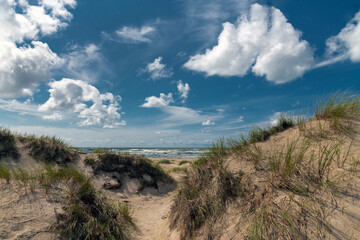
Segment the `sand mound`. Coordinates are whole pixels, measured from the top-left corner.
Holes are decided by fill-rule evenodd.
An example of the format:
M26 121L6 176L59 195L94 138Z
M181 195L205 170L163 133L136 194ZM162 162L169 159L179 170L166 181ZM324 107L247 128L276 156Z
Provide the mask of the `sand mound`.
M303 123L270 137L262 142L251 143L243 140L239 142L230 149L223 148L222 143L214 147L206 158L201 160L180 185L171 213L172 227L181 231L183 239L357 239L360 235L360 171L359 167L360 147L358 143L359 135L355 132L350 135L342 133L331 128L331 124L325 121L314 120L307 123ZM217 195L209 194L213 189L227 181L241 175L240 181L220 198L218 194L222 191L217 190ZM212 180L207 182L203 180L208 178ZM202 182L196 184L196 178ZM226 174L220 172L225 170Z

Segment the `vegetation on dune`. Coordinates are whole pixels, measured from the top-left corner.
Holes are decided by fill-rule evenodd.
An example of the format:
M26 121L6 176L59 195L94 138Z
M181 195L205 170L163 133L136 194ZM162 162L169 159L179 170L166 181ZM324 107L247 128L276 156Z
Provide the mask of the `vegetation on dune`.
M327 98L324 98L317 101L314 107L314 116L316 120L326 120L330 121L331 128L339 133L343 133L347 135L351 135L355 132L356 122L360 116L360 96L351 94L347 92L337 92L337 93Z
M185 160L183 160L179 162L179 164L180 166L184 164L190 163L192 162Z
M232 174L227 168L223 160L224 154L224 143L221 141L212 147L208 153L196 162L194 164L192 169L186 173L179 188L171 210L171 227L181 229L182 238L187 239L191 238L194 232L207 224L208 235L211 235L211 225L215 222L217 218L221 216L229 202L236 197L243 194L241 187L241 181L242 173Z
M238 213L243 215L242 219L250 219L250 225L247 231L247 239L321 239L334 233L327 223L327 217L337 206L332 204L328 199L335 199L340 190L346 191L344 180L349 179L359 166L359 161L351 156L353 141L351 136L355 131L355 124L359 121L360 105L359 97L342 94L336 94L326 102L316 104L315 109L314 121L306 122L301 118L295 122L292 118L281 116L276 126L264 128L256 127L250 131L248 137L241 136L237 139L221 140L212 147L205 155L194 162L179 185L178 191L171 210L171 226L181 230L183 239L195 238L200 230L202 237L210 239L216 237L215 223L222 215L231 202L235 200L242 206ZM288 141L285 146L265 150L260 143L267 140L273 135L298 125L300 135L296 138ZM253 163L254 169L244 174L241 170L231 171L226 164L226 159L231 156L238 162L248 161ZM317 134L324 134L329 127L333 130L332 134L338 134L331 141ZM321 127L320 131L312 131L312 137L303 131L309 127Z
M103 153L98 155L98 160L87 160L86 163L90 165L93 169L95 174L98 174L102 172L109 172L113 173L115 172L121 175L125 174L131 178L139 179L141 186L146 187L158 187L157 182L171 182L174 180L169 176L159 167L153 166L151 162L146 158L140 156L124 154L107 153ZM119 185L120 187L122 178L118 178Z
M130 211L128 206L119 202L117 205L111 204L107 198L95 189L89 179L73 184L70 184L70 188L65 207L64 208L64 213L58 215L58 223L56 227L61 233L62 236L67 239L87 239L91 240L100 239L116 239L123 240L131 238L131 232L135 226L135 225L130 215Z
M19 155L17 147L16 149L15 139L14 135L10 132L10 130L4 128L0 128L0 159L4 158L9 157L16 159L18 159Z
M160 164L171 164L171 161L167 159L163 159L157 162Z
M0 163L0 178L6 180L7 182L14 181L21 183L26 189L28 188L32 191L42 186L46 193L50 195L50 190L56 184L63 183L68 190L64 207L64 212L57 214L57 223L54 223L54 231L58 232L64 239L131 239L131 234L135 226L131 216L129 207L123 203L112 204L101 192L96 190L88 177L73 168L54 166L56 165L45 164L40 168L26 170L20 167L10 166L4 163Z
M268 140L271 136L286 130L290 128L295 126L297 123L291 116L281 115L274 126L270 126L262 128L258 126L254 126L249 132L247 141L250 143L262 142Z
M68 144L67 144L62 140L60 138L44 136L38 137L33 136L35 135L25 135L18 138L25 144L25 149L29 149L29 155L40 161L47 163L56 163L61 164L74 161L77 157L77 153L71 150Z

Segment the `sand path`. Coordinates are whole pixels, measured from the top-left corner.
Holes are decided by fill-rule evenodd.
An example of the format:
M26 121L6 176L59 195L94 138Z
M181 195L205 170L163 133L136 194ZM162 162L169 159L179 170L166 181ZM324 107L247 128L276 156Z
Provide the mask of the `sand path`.
M138 228L137 237L140 240L147 240L170 239L178 239L173 237L168 229L169 223L168 222L172 196L173 196L174 192L171 192L161 196L149 195L135 196L129 199L129 205L132 207L134 220Z

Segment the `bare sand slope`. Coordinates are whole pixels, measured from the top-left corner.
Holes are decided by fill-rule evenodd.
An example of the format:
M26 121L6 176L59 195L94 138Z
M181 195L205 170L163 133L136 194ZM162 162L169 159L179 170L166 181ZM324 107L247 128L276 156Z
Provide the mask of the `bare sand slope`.
M1 181L0 188L0 239L26 239L37 240L58 239L57 235L48 231L52 223L56 222L55 211L61 211L62 206L60 202L56 201L51 197L52 193L45 194L44 189L34 189L32 192L29 188L27 189L17 183L13 183L7 184L3 181ZM60 196L53 196L54 198L59 199ZM59 189L57 192L60 193Z

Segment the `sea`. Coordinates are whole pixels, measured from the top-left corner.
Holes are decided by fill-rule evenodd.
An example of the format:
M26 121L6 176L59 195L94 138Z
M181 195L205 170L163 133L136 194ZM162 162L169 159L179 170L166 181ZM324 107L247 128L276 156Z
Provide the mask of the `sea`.
M125 153L139 155L144 155L145 157L154 158L176 158L180 159L191 158L197 158L204 154L207 150L209 148L102 148L100 149L104 149L117 153ZM89 153L93 152L93 151L98 148L82 147L84 148L79 148L84 152Z

